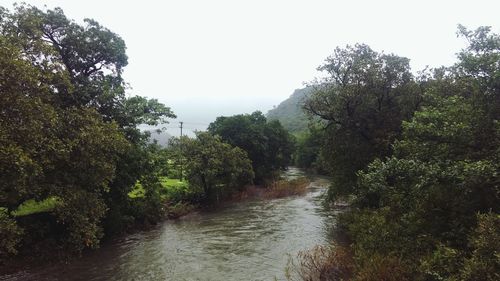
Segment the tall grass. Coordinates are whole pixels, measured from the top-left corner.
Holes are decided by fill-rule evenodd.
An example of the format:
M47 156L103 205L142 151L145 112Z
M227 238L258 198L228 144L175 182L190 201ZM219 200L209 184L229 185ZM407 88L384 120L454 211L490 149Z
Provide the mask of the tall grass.
M335 245L330 246L318 246L306 251L302 251L295 257L290 257L287 264L285 274L288 281L335 281L351 280L352 273L354 269L354 263L352 259L352 254L347 247Z
M303 177L297 179L287 180L279 180L272 183L268 185L264 193L263 192L263 197L268 198L280 198L288 196L299 195L303 195L307 190L308 185L309 186L310 182L307 178Z
M285 269L285 275L288 281L345 281L349 280L356 281L407 281L412 280L410 272L398 257L390 256L385 256L375 255L368 260L362 263L354 256L354 253L349 246L333 245L328 246L318 246L306 251L302 251L295 257L290 257L287 265Z

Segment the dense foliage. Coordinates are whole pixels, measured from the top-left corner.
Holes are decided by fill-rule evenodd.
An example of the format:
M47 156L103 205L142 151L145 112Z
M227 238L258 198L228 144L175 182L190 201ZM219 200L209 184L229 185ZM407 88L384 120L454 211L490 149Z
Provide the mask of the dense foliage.
M314 123L309 126L308 131L305 131L297 135L296 140L296 147L294 155L294 159L295 163L298 167L305 168L313 172L321 174L328 174L330 169L328 168L329 164L325 159L325 152L323 148L323 145L325 141L325 131L323 130L321 125Z
M218 117L215 122L211 123L208 128L208 132L215 135L219 135L222 140L245 151L252 162L253 169L256 183L262 183L266 180L275 178L277 173L282 169L286 168L292 161L292 155L294 148L294 139L283 127L278 120L268 121L262 113L257 111L251 114L236 115L229 117Z
M500 197L500 36L484 26L472 32L460 26L458 34L468 40L468 46L458 54L458 63L452 67L437 69L415 80L410 73L407 59L377 54L364 45L338 49L321 69L328 70L333 80L320 85L306 105L306 110L324 120L327 125L324 131L327 140L322 148L323 155L331 164L330 168L334 178L331 195L332 200L341 195L350 195L352 209L342 216L341 222L351 239L355 268L348 268L350 276L356 280L498 280L500 276Z
M402 120L407 120L416 109L420 101L420 91L411 72L408 59L394 55L380 54L374 51L365 45L354 45L343 49L337 48L334 52L319 69L326 72L329 76L321 83L316 85L313 93L305 103L304 109L310 114L321 118L326 124L326 135L324 149L330 155L325 159L332 168L331 173L336 188L335 194L346 194L350 192L356 183L356 172L364 167L375 158L388 156L391 152L391 144L400 134Z
M204 199L213 201L214 199L218 201L225 195L239 189L252 182L254 175L251 162L248 158L246 152L239 148L223 142L219 136L213 136L206 132L197 133L196 139L183 139L180 144L184 150L185 164L187 171L187 177L192 188L197 188L202 190Z
M129 98L125 97L125 84L120 75L127 63L124 42L120 37L92 20L86 20L82 26L66 18L60 9L43 11L29 5L19 5L13 13L0 8L0 200L1 214L0 225L2 240L0 251L1 256L29 249L31 253L44 252L49 247L53 250L63 249L77 252L87 247L96 247L105 229L111 231L125 226L112 225L106 222L140 219L145 213L134 212L134 204L126 194L139 179L150 178L149 185L154 186L155 176L149 160L151 155L145 142L146 138L137 128L138 123L156 124L174 116L170 109L156 101L137 96Z

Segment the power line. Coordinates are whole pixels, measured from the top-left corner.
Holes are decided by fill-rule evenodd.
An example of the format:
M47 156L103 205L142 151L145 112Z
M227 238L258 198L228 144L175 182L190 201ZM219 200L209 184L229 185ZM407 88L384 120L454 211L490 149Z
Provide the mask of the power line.
M191 124L204 125L208 125L212 122L207 123L203 122L187 121L183 121L184 124ZM174 121L170 121L166 123L169 124Z

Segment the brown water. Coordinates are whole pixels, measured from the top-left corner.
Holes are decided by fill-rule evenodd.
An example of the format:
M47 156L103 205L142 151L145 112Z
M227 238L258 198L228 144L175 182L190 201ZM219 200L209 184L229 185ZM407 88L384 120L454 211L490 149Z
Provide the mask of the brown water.
M313 177L307 195L271 200L259 200L236 203L211 212L206 212L190 215L177 221L167 221L155 229L134 234L107 244L72 263L30 269L10 275L0 277L1 280L218 280L283 280L285 267L290 254L294 256L301 250L308 249L315 245L328 243L332 238L332 231L338 211L324 209L321 204L321 197L329 183L325 178ZM294 177L303 173L297 169L290 169L287 176Z

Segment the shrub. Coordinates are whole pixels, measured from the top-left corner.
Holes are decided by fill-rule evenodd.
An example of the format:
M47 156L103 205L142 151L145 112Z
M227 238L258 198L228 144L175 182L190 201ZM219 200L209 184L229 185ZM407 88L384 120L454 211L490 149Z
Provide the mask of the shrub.
M9 216L6 208L0 208L0 259L1 259L11 254L17 254L17 246L20 241L22 237L23 231L17 224L15 220Z
M303 177L297 179L287 180L282 180L276 181L270 184L264 194L264 197L269 198L279 198L288 196L304 194L305 193L310 182L307 178Z
M324 281L349 280L353 270L353 265L352 254L347 247L335 245L330 246L317 246L308 251L300 251L296 258L289 258L286 270L286 276L287 280L320 281Z
M472 257L466 259L462 273L461 279L469 281L475 280L480 281L487 281L500 280L500 215L498 214L488 213L490 214L483 214L478 216L478 225L470 241L473 247Z
M400 259L392 256L383 256L375 255L360 268L357 271L355 276L352 280L359 281L399 281L414 280L409 276L409 272Z

